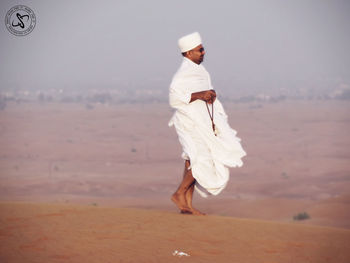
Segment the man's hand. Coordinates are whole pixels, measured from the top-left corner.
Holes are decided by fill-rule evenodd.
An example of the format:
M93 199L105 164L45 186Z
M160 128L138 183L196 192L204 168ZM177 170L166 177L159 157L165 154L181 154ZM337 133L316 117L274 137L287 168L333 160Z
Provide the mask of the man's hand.
M204 101L210 103L208 104L212 104L215 101L216 97L216 92L213 90L209 90L207 91L203 91L203 94L201 99Z
M192 102L198 99L202 100L210 104L211 104L215 101L216 97L216 93L215 90L205 90L207 91L203 91L194 93L191 94L191 101L189 102Z

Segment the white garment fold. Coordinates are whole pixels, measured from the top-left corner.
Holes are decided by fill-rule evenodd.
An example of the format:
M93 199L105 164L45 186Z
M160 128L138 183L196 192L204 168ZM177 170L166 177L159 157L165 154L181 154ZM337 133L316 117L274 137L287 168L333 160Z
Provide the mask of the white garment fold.
M229 171L228 167L241 167L243 164L242 159L246 154L240 143L240 139L236 136L237 132L230 127L227 121L227 116L220 101L216 99L213 105L214 109L214 122L218 132L217 136L213 133L211 120L205 102L201 100L197 100L190 103L192 93L213 89L209 74L203 66L197 64L184 57L183 63L175 75L170 86L169 100L171 107L177 109L169 122L169 127L174 125L183 149L182 157L191 163L192 174L196 181L195 189L201 196L205 197L209 194L217 195L225 188L229 179Z

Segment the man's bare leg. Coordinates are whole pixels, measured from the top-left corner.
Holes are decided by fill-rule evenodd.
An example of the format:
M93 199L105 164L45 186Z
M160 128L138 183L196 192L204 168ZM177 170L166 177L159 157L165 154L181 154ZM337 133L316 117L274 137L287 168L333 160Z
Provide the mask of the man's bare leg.
M193 178L191 169L188 169L190 165L190 161L186 160L185 165L184 171L183 180L178 189L173 195L172 197L172 201L179 207L182 213L189 213L197 215L205 215L196 209L192 207L193 190L194 192L195 179ZM190 183L188 186L187 183L184 184L185 181Z
M205 213L203 213L193 207L192 204L193 194L196 181L195 179L194 181L186 192L185 196L186 202L188 206L192 211L193 214L200 215L205 215ZM188 169L190 165L190 161L187 160L185 163L184 177L186 172L190 172L192 173L191 169Z
M188 161L186 161L183 179L178 188L176 192L172 195L171 199L178 207L181 211L183 213L191 213L192 215L192 211L188 206L186 200L186 193L190 186L194 183L195 179L193 177L191 172L187 172L190 170L188 170L186 165Z
M187 191L185 195L186 201L188 206L192 211L193 214L198 215L204 215L206 214L201 212L197 209L196 209L192 206L192 202L193 194L194 190L195 182L194 182Z

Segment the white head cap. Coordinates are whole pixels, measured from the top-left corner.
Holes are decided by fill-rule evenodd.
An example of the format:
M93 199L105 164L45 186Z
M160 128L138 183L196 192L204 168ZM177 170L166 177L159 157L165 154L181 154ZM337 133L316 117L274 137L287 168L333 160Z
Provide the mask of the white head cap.
M198 32L194 32L194 33L182 37L178 40L178 44L180 49L182 53L190 50L201 44L202 42L201 38Z

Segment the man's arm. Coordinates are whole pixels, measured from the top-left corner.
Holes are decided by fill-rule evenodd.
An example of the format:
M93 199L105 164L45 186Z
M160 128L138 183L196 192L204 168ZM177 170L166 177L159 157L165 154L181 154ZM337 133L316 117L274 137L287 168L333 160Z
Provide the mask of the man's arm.
M214 102L216 98L216 92L213 90L205 90L207 91L203 91L194 93L191 94L191 98L190 103L194 101L199 99L209 103L210 104Z

